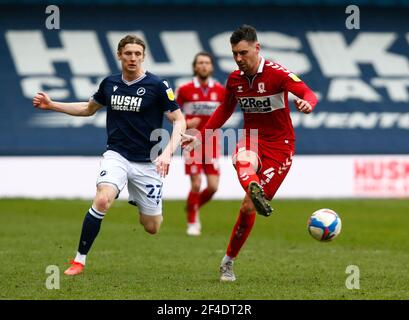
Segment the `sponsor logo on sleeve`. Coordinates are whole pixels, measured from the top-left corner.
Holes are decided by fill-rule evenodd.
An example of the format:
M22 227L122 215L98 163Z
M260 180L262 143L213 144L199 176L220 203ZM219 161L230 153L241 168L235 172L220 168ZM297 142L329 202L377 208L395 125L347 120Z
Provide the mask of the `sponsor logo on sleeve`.
M175 99L175 98L172 88L170 88L166 90L167 95L169 100L172 101L176 100Z
M298 76L293 73L289 73L289 77L294 81L297 82L301 82L301 80Z

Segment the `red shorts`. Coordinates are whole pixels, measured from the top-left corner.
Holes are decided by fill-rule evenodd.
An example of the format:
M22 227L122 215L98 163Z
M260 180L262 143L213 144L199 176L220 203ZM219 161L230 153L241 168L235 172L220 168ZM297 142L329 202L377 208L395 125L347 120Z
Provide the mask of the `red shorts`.
M292 164L292 157L294 153L294 142L289 141L275 142L266 141L259 138L258 141L247 139L248 140L243 139L237 144L236 149L233 155L233 160L241 151L250 150L254 152L258 155L259 159L257 174L260 180L261 185L263 188L267 199L271 200L284 180Z
M211 145L202 144L202 148L191 152L184 152L185 164L185 173L188 175L195 175L203 173L207 175L220 175L219 164L218 162L220 146L218 138L214 137L213 142Z
M194 163L196 162L190 163L185 163L185 173L188 175L194 175L201 174L203 171L205 175L220 175L220 173L218 159L213 159L213 163Z

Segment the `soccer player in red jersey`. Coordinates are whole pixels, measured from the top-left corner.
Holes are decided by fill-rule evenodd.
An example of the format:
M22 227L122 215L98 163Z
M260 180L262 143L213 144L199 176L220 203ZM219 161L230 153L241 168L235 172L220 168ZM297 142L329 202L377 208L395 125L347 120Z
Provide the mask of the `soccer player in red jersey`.
M294 101L297 110L307 114L311 112L317 103L317 98L308 86L292 72L275 62L265 60L260 54L260 44L257 39L256 29L251 26L243 25L233 32L230 39L233 57L239 69L231 73L227 81L224 101L216 110L198 136L183 135L183 144L187 150L193 149L205 135L205 131L220 128L231 115L238 102L244 115L244 124L245 134L239 142L233 155L233 161L239 181L246 194L241 206L239 215L232 232L226 253L222 260L220 268L220 281L235 281L236 277L233 271L233 263L253 227L257 213L268 217L272 212L269 202L273 197L286 176L291 166L295 142L295 135L290 116L290 110L288 104L288 92L292 93L297 97Z
M211 115L223 100L225 90L223 86L212 78L213 68L213 58L208 52L200 52L195 55L192 65L194 77L191 81L181 85L177 91L177 103L181 107L186 119L187 127L189 129L201 130L209 119ZM211 143L203 144L202 149L197 153L194 149L190 152L184 152L185 160L185 173L190 176L191 184L191 189L188 196L186 208L187 212L187 234L193 236L199 236L201 233L201 225L199 217L199 208L209 201L217 190L219 182L219 171L218 160L220 147L217 135L214 135ZM202 171L206 175L207 183L207 187L201 191L202 177Z

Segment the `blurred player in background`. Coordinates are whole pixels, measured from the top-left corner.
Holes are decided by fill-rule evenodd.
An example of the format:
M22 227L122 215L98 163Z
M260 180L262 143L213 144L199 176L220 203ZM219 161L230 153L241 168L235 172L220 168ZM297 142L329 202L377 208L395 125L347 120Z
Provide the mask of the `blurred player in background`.
M212 78L213 68L213 58L208 52L200 52L195 55L192 65L194 76L191 82L181 85L177 91L177 102L185 115L186 119L187 128L192 129L201 130L209 119L211 115L223 100L225 90L223 86ZM197 236L201 234L201 226L199 214L199 208L209 201L218 189L219 181L219 170L218 159L220 151L219 140L215 134L212 141L208 141L202 145L202 149L198 151L184 152L185 160L185 173L190 176L191 184L191 189L188 196L186 205L188 226L187 229L187 234L193 236ZM201 190L202 180L202 171L205 175L207 180L207 187Z
M33 99L33 105L41 109L51 110L75 116L90 116L105 105L107 109L107 150L103 155L97 180L97 190L92 206L87 212L84 219L77 254L70 267L64 273L68 275L77 275L83 271L86 261L86 257L93 243L99 232L102 220L109 209L123 188L128 184L129 202L139 208L140 222L148 233L153 234L157 233L162 222L162 178L167 175L172 155L180 143L180 135L185 131L186 125L184 117L177 104L172 90L167 82L144 70L142 66L145 55L145 43L139 38L133 35L127 35L119 42L117 54L122 66L122 74L107 76L101 83L97 92L86 102L65 103L52 101L47 94L40 92ZM173 124L172 137L161 155L150 154L155 143L149 139L153 130L162 128L164 113Z
M239 181L246 194L241 206L239 215L232 232L226 253L221 262L220 271L220 281L235 281L236 277L233 271L233 263L254 225L256 212L264 216L268 216L273 212L269 202L273 197L286 176L291 166L295 143L295 135L290 116L290 110L288 104L288 91L298 97L294 102L299 112L310 113L318 102L314 93L293 73L277 63L265 60L260 54L260 43L258 42L256 30L252 26L244 25L233 32L230 38L231 47L234 59L240 69L231 73L226 83L226 93L224 101L216 110L199 135L195 137L184 135L183 144L187 150L194 149L203 138L206 130L213 130L221 127L232 114L238 102L244 115L244 124L245 134L236 146L236 150L233 156L233 161ZM252 131L256 130L257 134L253 136Z

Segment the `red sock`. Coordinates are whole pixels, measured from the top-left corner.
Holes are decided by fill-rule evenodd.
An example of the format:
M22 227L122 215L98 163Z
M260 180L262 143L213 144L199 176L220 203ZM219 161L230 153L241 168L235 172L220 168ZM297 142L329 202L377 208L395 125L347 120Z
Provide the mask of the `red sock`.
M257 175L251 163L247 161L237 161L236 164L236 169L238 178L241 185L246 193L247 193L250 182L255 181L258 183L260 183L259 177Z
M232 232L229 243L226 253L229 257L234 258L237 256L241 248L248 237L253 227L255 220L256 216L256 212L254 211L249 214L246 214L241 211Z
M187 203L187 217L188 223L195 223L196 221L197 212L199 205L200 192L193 192L191 191L188 196Z
M206 203L211 199L214 194L214 192L210 192L208 188L205 188L200 194L199 203L199 207L200 207Z

